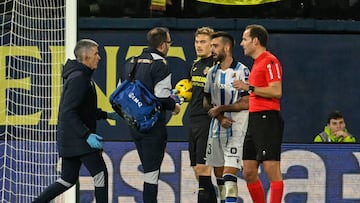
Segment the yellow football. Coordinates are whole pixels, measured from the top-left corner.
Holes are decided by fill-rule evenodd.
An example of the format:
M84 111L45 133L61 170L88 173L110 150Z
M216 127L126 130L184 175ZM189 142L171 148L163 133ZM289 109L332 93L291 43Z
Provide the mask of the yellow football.
M186 102L190 101L192 97L192 84L190 80L188 79L181 79L175 86L176 94L180 96L181 97L183 97Z

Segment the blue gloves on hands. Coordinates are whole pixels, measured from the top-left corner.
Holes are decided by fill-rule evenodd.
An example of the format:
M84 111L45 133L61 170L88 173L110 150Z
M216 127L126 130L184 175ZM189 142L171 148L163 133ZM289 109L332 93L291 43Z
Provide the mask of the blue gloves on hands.
M107 115L108 118L113 120L120 121L121 119L120 115L116 112L108 112Z
M184 102L184 98L178 95L177 96L176 90L172 90L172 92L170 96L175 102L175 103L180 104L182 104Z
M96 134L91 133L88 137L86 141L87 141L87 142L90 146L92 148L98 149L102 149L102 145L100 141L100 140L104 139L102 137Z

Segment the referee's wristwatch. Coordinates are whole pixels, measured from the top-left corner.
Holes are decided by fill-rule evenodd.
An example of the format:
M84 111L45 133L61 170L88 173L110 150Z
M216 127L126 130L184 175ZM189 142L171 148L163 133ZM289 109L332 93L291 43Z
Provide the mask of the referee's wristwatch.
M254 92L255 91L255 87L250 85L249 84L249 88L248 92L249 94Z

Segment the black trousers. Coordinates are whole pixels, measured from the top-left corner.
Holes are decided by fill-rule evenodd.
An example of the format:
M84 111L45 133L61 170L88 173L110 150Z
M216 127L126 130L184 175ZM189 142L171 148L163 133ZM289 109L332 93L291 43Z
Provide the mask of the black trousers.
M67 190L76 183L79 177L79 173L81 165L84 164L84 165L90 173L92 177L102 174L97 178L100 178L104 185L99 187L95 185L95 197L97 203L108 203L108 174L106 166L103 158L100 151L86 154L80 156L72 157L62 157L62 165L61 178L46 188L32 203L46 203L50 201Z
M146 173L155 171L160 170L161 165L163 160L166 146L167 142L167 137L166 122L157 122L154 126L149 133L140 133L133 129L131 129L131 133L133 137L137 150L139 156L142 164L143 171L146 177ZM145 203L157 203L158 184L148 183L144 182L143 201Z

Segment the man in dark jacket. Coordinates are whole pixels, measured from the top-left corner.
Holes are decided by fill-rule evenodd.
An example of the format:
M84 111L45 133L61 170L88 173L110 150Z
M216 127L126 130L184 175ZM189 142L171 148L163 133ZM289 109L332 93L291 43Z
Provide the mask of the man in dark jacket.
M142 53L137 59L135 79L140 81L158 98L161 103L160 117L153 127L148 133L141 133L130 127L130 131L133 138L143 167L144 176L143 203L157 203L158 184L160 168L164 155L167 141L166 118L166 110L170 110L174 114L178 114L180 110L180 105L175 103L171 96L171 75L165 58L172 42L170 37L169 30L163 27L157 27L150 30L147 35L148 48L145 48ZM120 82L128 79L130 73L134 64L135 60L130 60L125 66L125 70Z
M57 140L59 155L62 159L62 166L61 177L54 183L46 188L34 201L36 203L43 203L48 202L74 185L78 180L80 168L83 162L90 173L94 180L96 203L108 203L108 172L102 154L102 145L100 141L102 137L96 134L96 120L108 118L108 114L97 107L97 96L96 91L92 77L93 72L97 67L100 57L98 51L98 45L94 40L84 39L77 42L74 52L76 60L68 60L64 67L62 75L64 79L64 84L59 109ZM113 117L110 112L109 117Z

